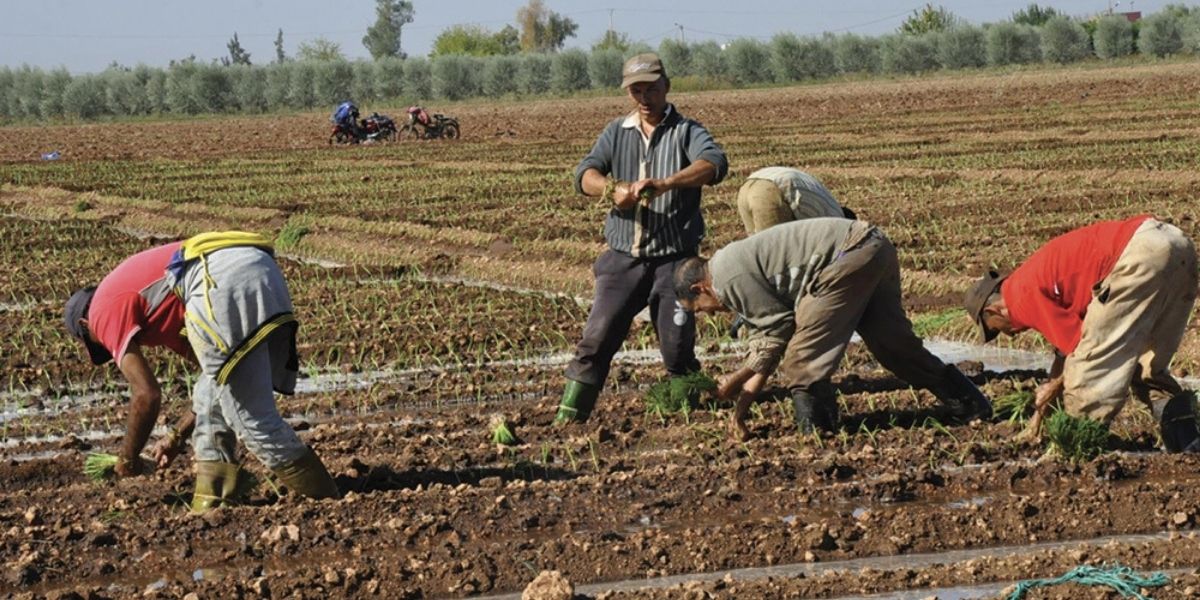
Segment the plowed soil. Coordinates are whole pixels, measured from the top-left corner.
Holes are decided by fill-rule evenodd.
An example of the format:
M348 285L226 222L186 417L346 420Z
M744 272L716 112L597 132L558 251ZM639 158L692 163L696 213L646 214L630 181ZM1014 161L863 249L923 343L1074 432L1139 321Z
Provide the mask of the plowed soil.
M1163 454L1151 416L1133 401L1120 415L1105 455L1077 464L1017 438L1021 423L1004 420L951 425L930 392L909 389L854 345L836 379L843 417L837 434L798 436L784 391L773 389L750 419L755 438L739 444L728 437L729 407L708 398L688 414L652 415L641 397L662 375L649 326L634 327L594 416L586 425L551 426L562 383L561 370L585 319L590 265L601 246L599 210L570 191L570 171L604 123L627 108L620 98L478 104L448 107L465 124L463 140L332 149L325 144L324 114L0 129L1 252L0 388L0 596L18 598L439 598L519 593L541 570L560 570L586 598L833 598L908 592L954 599L983 584L998 598L1016 581L1054 577L1084 563L1171 573L1170 585L1145 591L1157 599L1199 598L1200 456ZM707 124L732 157L732 177L705 196L709 251L742 234L732 205L737 186L753 168L779 163L810 169L897 243L905 271L906 304L929 334L973 334L953 312L966 282L985 264L1011 264L1057 232L1100 218L1150 211L1196 235L1196 150L1200 145L1195 65L1168 65L1033 71L672 95L683 111ZM202 229L232 226L275 232L286 225L307 228L284 262L301 320L305 369L301 393L280 400L280 409L329 465L346 497L323 502L296 498L248 458L261 482L246 504L192 516L190 454L153 475L97 484L80 472L87 452L115 450L123 433L125 397L117 372L84 366L59 324L61 298L138 249ZM726 319L703 323L704 367L713 374L737 366L741 347L726 336ZM994 398L1034 388L1044 371L994 372L963 362L960 367ZM171 420L188 405L185 366L159 359ZM1032 590L1028 599L1115 598L1111 592L1063 585ZM1200 351L1193 322L1175 368L1181 376L1195 371ZM498 416L510 423L519 443L503 448L492 442L489 423ZM56 163L35 162L51 138L64 157ZM1044 349L1026 336L1018 347Z

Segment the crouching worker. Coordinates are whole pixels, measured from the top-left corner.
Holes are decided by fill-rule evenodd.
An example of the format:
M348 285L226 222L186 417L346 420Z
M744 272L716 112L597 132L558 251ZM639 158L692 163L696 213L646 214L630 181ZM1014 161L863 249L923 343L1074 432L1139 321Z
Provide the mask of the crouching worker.
M747 180L739 189L737 197L737 209L747 234L753 234L779 224L808 218L835 217L856 219L855 213L838 202L830 191L816 178L803 171L788 167L774 166L760 169L750 174Z
M794 402L796 424L802 433L836 429L839 411L830 378L840 362L853 333L857 331L873 355L885 367L912 385L928 389L948 408L952 419L961 422L991 417L991 401L955 367L946 365L924 348L902 309L899 265L895 248L878 229L864 222L838 218L816 218L778 225L721 249L709 260L692 257L679 266L675 275L676 294L686 309L699 312L734 311L743 318L750 333L750 355L744 367L720 379L718 395L726 400L737 398L733 424L742 440L750 436L744 422L749 407L777 366Z
M1052 401L1061 397L1067 413L1109 424L1126 403L1129 387L1140 401L1149 406L1159 424L1164 446L1168 451L1200 452L1200 438L1193 409L1194 393L1185 392L1169 371L1169 364L1180 344L1197 296L1197 256L1192 242L1177 228L1144 215L1125 220L1101 222L1063 234L1047 243L1006 278L990 271L969 290L964 301L969 315L981 326L985 343L1001 332L1012 335L1030 328L1040 332L1055 349L1048 382L1038 388L1036 399L1038 410L1026 434L1037 435L1042 417Z
M270 241L260 235L238 232L203 233L187 240L149 249L124 260L95 287L80 289L66 302L64 323L71 334L82 341L92 362L98 365L114 360L130 386L131 403L126 434L116 469L118 476L138 476L142 468L139 458L160 412L161 390L142 348L164 346L200 366L193 390L192 409L173 432L153 450L157 467L165 467L178 455L189 434L194 445L196 484L191 509L201 511L236 500L247 477L241 470L236 455L237 439L294 492L316 498L338 497L337 486L317 455L305 445L278 413L272 392L293 393L298 369L295 338L298 329L285 279L274 258Z

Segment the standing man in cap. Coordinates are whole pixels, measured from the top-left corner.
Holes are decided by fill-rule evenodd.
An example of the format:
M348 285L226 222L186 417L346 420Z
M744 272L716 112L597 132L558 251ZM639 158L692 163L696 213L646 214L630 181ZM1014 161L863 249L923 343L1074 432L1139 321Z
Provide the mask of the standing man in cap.
M841 218L814 218L780 224L720 249L709 261L695 256L681 262L674 277L677 298L691 312L737 312L750 328L750 355L744 367L720 380L718 396L737 400L733 421L734 431L743 440L751 437L743 421L748 410L777 366L792 397L796 423L801 433L836 429L838 420L836 393L830 379L842 359L853 334L856 330L879 363L913 386L929 389L949 410L951 418L959 422L990 418L993 409L987 397L954 366L946 365L924 347L902 308L899 265L895 248L879 229L865 222Z
M1149 406L1159 423L1164 446L1169 451L1200 452L1200 439L1193 410L1194 393L1186 392L1169 372L1170 361L1180 344L1197 295L1197 256L1192 242L1178 228L1145 215L1124 220L1101 222L1063 234L1047 243L1007 277L990 271L966 293L965 308L982 330L985 343L1001 332L1012 335L1030 328L1040 332L1055 349L1049 381L1038 388L1036 403L1039 409L1028 431L1036 436L1042 415L1052 401L1061 396L1067 413L1109 424L1126 403L1129 387L1140 401Z
M657 54L647 53L634 56L624 63L622 84L636 110L610 122L576 170L575 187L581 194L601 198L609 207L604 229L608 247L594 263L595 297L581 340L566 371L567 381L555 423L582 422L589 417L609 371L611 360L621 345L636 314L649 304L665 367L671 375L684 375L700 368L694 354L695 324L692 316L677 305L671 278L677 262L695 255L706 230L700 210L701 186L719 183L728 170L725 154L702 124L682 116L666 99L671 83Z
M236 458L237 440L296 493L316 498L337 497L338 488L321 461L297 436L276 410L273 392L293 393L298 370L295 337L298 328L285 280L273 256L270 240L257 235L238 232L203 233L190 239L149 249L124 260L95 287L83 288L72 295L65 306L65 326L84 345L92 363L99 365L114 360L129 384L131 401L127 430L116 469L118 476L137 476L143 467L139 458L161 410L161 390L143 347L165 347L200 365L193 392L192 408L174 431L154 449L156 466L165 467L180 451L190 433L194 448L196 485L191 508L198 512L238 499L246 478Z
M816 178L803 171L791 167L774 166L760 169L752 173L738 191L737 209L747 234L753 234L778 224L807 218L834 217L853 219L857 217L853 211L840 205L829 190Z

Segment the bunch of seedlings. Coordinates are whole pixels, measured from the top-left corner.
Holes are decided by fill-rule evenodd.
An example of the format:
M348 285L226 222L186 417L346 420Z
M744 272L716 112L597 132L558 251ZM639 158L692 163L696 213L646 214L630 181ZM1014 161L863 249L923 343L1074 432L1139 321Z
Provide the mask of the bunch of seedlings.
M700 405L700 401L704 394L714 392L717 388L717 382L709 376L701 372L695 372L687 375L671 377L653 384L645 394L644 399L647 412L660 418L679 413L686 414Z
M1032 390L1017 390L996 398L993 404L996 417L1014 424L1024 424L1033 413L1036 396Z
M1094 420L1072 416L1063 410L1057 410L1046 421L1046 436L1050 443L1050 451L1074 463L1087 462L1104 453L1107 449L1110 434L1106 425Z
M499 446L517 446L520 442L513 431L513 427L504 415L498 414L491 418L489 426L492 441Z
M94 452L88 454L84 462L83 471L88 478L97 483L109 480L115 477L116 473L116 467L120 460L117 455L106 453L98 453ZM151 467L150 462L138 456L138 459L141 463L142 471L144 472Z

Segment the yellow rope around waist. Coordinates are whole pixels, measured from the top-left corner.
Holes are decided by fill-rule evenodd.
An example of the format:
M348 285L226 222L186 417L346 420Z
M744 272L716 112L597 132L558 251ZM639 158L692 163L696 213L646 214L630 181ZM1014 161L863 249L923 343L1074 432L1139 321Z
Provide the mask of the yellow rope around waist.
M260 234L240 231L223 231L221 232L209 232L198 234L184 241L181 247L183 251L183 258L190 261L221 249L240 246L251 246L260 248L273 253L273 245L271 240Z

